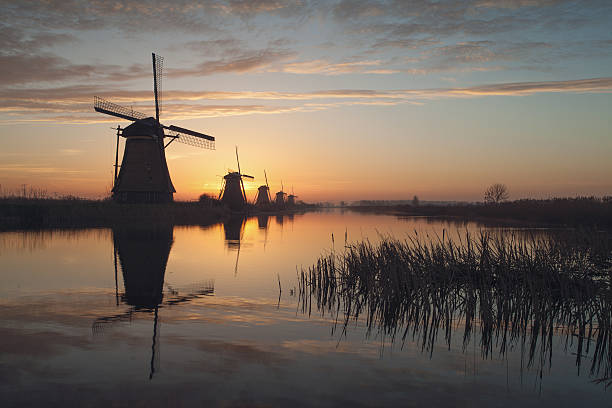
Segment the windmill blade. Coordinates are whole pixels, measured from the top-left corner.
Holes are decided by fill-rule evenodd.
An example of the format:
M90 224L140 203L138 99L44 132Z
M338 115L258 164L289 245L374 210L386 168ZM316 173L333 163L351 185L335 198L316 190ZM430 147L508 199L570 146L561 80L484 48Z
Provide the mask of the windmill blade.
M225 186L225 181L223 178L222 185L218 198L219 201L222 197L222 196Z
M241 174L241 176L247 178L254 179L254 177L249 175L243 174Z
M122 106L108 101L94 95L94 110L98 112L121 118L126 120L135 121L147 118L148 115Z
M173 125L169 126L161 126L164 128L174 132L184 133L184 134L204 139L211 141L215 141L215 137L201 133L184 128Z
M185 133L174 129L178 128L174 126L169 127L163 126L167 129L173 128L169 135L165 136L175 137L175 140L181 143L197 147L213 150L215 150L215 145L214 138L211 137L212 140L193 135L189 133ZM193 132L189 131L192 133L196 133L198 132Z
M159 119L162 108L162 102L161 95L162 85L163 63L163 57L162 57L152 52L153 73L154 79L154 91L156 110L156 119L159 124Z
M238 149L236 145L235 147L236 156L237 160L238 170L239 175L241 172L240 167L238 153Z
M240 179L244 201L246 203L248 202L246 196L246 194L243 181L242 176Z
M269 190L268 180L267 179L267 175L265 170L264 168L264 172L266 183L266 188L267 186Z

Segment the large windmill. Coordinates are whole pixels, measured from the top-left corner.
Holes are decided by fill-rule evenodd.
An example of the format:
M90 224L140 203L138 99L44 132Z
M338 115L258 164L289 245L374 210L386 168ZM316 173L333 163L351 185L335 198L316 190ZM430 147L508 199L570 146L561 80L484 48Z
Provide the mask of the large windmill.
M165 150L169 144L176 140L183 143L203 148L214 149L215 138L211 136L173 125L169 126L163 125L160 121L160 116L162 109L161 89L163 68L163 57L152 54L155 109L155 118L110 102L96 96L94 98L94 109L98 112L134 122L123 129L118 125L117 130L117 143L114 184L112 191L114 200L122 202L167 202L172 201L175 190L170 177L165 155ZM118 165L119 136L126 138L125 148L121 166ZM171 138L168 143L164 143L164 138ZM164 130L170 131L166 136Z
M257 196L255 201L255 205L259 207L265 207L271 205L270 189L268 184L267 175L264 169L265 181L266 179L266 184L259 187L258 188Z
M238 172L233 172L231 171L223 177L223 185L219 195L221 202L233 210L239 210L243 209L247 201L243 180L243 178L248 178L253 179L255 177L241 173L238 154L238 149L236 146L236 156L238 168Z

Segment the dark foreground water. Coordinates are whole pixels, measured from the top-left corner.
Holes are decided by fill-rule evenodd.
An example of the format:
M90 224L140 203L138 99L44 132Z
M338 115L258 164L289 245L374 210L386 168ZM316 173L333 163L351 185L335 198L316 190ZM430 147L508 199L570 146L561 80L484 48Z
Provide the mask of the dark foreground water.
M0 233L0 398L2 406L349 406L610 406L610 395L590 371L590 351L582 351L581 366L576 365L577 341L554 331L552 353L527 361L520 340L507 343L508 350L483 353L478 331L465 346L458 321L449 350L442 332L432 347L423 348L419 340L394 341L368 332L362 318L349 324L345 335L335 328L335 316L321 313L314 302L306 312L299 302L297 272L315 262L321 253L344 246L345 234L350 242L367 238L376 243L384 233L399 237L413 231L434 237L466 230L476 232L486 227L472 223L452 223L422 218L399 219L389 216L334 212L278 217L259 217L206 227L191 227ZM508 230L495 229L495 233L506 234Z

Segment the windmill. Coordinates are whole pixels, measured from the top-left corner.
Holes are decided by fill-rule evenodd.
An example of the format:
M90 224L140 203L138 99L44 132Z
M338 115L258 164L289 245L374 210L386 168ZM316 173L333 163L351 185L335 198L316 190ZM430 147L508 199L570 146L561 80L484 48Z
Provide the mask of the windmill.
M290 206L295 206L296 202L295 200L297 197L298 196L294 195L293 186L292 187L292 192L289 196L288 194L287 205Z
M243 180L243 178L247 178L254 179L254 177L249 175L243 174L242 175L239 162L238 149L236 145L236 156L238 168L238 172L233 172L231 171L223 177L223 185L219 195L221 202L233 210L239 210L243 209L247 201Z
M175 140L187 144L203 148L214 149L215 138L211 136L173 125L167 126L160 123L160 116L162 109L162 96L161 92L163 67L163 58L153 53L152 57L153 71L153 85L155 104L155 118L94 96L94 111L134 122L125 128L117 127L117 140L115 170L115 175L112 192L113 198L120 202L172 202L175 189L170 178L164 150ZM125 148L121 165L118 165L119 136L126 138ZM171 138L168 143L164 144L164 138ZM168 130L168 135L164 134L164 130Z
M285 205L285 199L286 193L283 191L284 189L282 181L281 182L281 189L280 191L276 193L275 200L275 204L279 207L284 207Z
M259 207L265 207L270 205L271 203L270 191L267 178L267 175L264 169L265 181L266 179L266 184L259 187L258 188L257 196L256 199L255 204Z

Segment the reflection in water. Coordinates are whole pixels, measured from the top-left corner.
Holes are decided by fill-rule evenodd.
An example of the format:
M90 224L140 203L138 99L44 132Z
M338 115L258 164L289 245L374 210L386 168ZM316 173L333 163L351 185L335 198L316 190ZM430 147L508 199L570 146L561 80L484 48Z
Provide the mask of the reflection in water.
M264 214L257 216L258 224L258 228L261 229L267 230L269 221L269 216Z
M241 240L243 236L246 217L241 215L232 216L232 217L223 223L223 226L225 238L225 242L228 248L233 249L239 249Z
M125 312L99 318L94 321L92 327L93 333L101 333L106 325L131 319L135 313L153 313L153 333L152 337L150 371L149 378L152 379L155 372L158 368L159 360L158 334L159 330L159 309L165 306L172 306L191 301L202 296L212 295L215 291L212 283L208 282L198 285L193 285L189 293L183 294L177 289L168 286L166 299L164 302L164 277L169 256L173 241L173 226L155 226L147 227L114 228L113 233L116 299L119 306L119 300L132 307ZM121 267L124 286L124 292L119 297L117 277L117 256Z
M236 250L236 257L234 269L234 276L236 276L238 271L238 265L240 253L241 243L242 237L243 237L246 220L246 217L242 215L233 215L230 219L223 223L223 227L225 236L225 243L229 250Z
M432 356L440 331L450 350L453 333L463 327L463 351L480 334L480 351L484 360L496 354L503 356L514 347L520 347L522 369L525 358L528 369L536 363L540 382L544 369L552 367L553 344L555 336L564 340L566 349L574 347L579 374L583 360L590 359L590 374L608 383L612 375L612 296L609 270L612 252L609 239L595 234L562 240L558 237L535 237L528 239L482 233L475 239L466 234L460 244L444 238L434 241L413 236L406 241L387 239L375 246L368 242L345 246L345 252L321 257L314 266L301 273L299 297L303 313L310 313L314 302L322 314L329 313L341 322L341 336L346 335L349 323L364 316L369 334L373 331L394 341L398 335L403 343L411 338Z
M125 292L122 298L123 302L129 305L147 308L154 308L162 302L164 277L169 254L173 243L173 226L160 226L155 228L137 228L123 229L119 228L113 229L113 241L116 248L121 266L125 288Z

